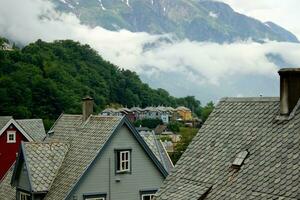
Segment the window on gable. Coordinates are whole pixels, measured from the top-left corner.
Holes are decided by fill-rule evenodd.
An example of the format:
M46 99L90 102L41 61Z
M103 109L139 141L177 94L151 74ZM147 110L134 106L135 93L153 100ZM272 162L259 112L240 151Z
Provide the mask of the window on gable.
M106 193L98 193L94 194L84 194L83 196L84 198L82 199L87 200L106 200Z
M131 172L131 150L116 150L116 173L127 173Z
M141 199L142 200L153 200L156 192L158 191L156 190L148 190L144 191L140 191Z
M153 200L154 198L154 194L143 194L142 196L142 200Z
M19 192L19 199L22 200L30 200L31 199L30 194L22 192Z
M243 151L237 154L237 155L235 159L232 164L233 167L240 168L244 162L244 161L248 155L250 153L246 150L244 151Z
M14 131L7 131L7 143L16 143L16 132Z

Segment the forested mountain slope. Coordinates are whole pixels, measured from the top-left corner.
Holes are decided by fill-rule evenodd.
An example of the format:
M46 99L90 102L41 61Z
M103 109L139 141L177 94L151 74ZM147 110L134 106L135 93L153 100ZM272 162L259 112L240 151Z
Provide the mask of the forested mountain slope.
M128 107L133 106L165 105L172 106L183 105L187 106L200 115L201 109L200 102L193 97L177 98L170 96L168 92L162 89L153 89L141 81L137 74L128 70L124 70L104 60L92 49L87 45L82 45L76 42L70 40L56 41L52 43L47 43L40 40L36 42L28 45L21 49L7 50L0 50L0 111L1 115L13 115L17 118L33 118L37 117L46 119L46 126L55 120L62 112L69 113L81 113L81 100L86 94L91 96L95 99L96 111L97 113L107 105L113 103L121 104ZM6 40L0 40L2 43Z

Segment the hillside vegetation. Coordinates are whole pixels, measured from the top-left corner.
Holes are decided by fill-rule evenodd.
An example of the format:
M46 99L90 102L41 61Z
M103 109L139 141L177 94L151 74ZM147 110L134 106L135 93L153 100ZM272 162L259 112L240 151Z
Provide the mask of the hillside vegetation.
M81 113L81 101L82 97L89 95L93 97L95 101L95 113L97 113L107 105L113 103L121 104L128 107L135 106L163 105L172 106L184 105L190 108L200 117L202 117L202 111L206 109L201 107L200 101L196 100L192 95L184 98L176 98L172 96L166 91L162 89L152 89L146 84L142 82L136 73L131 71L122 69L101 58L96 51L85 45L69 40L57 41L49 43L39 40L34 43L28 45L21 49L8 50L0 50L0 111L1 115L12 115L17 118L43 118L47 128L62 112L69 113ZM7 40L1 39L1 44Z

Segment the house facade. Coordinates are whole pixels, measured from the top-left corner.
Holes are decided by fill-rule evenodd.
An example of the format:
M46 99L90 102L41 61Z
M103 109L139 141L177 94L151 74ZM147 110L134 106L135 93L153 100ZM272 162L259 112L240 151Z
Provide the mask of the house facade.
M46 136L42 120L40 119L36 119L16 120L9 116L0 116L0 182L9 169L15 161L18 155L19 147L22 141L41 141Z
M83 115L72 115L62 114L49 132L44 142L32 143L23 142L22 147L11 178L12 186L15 187L15 192L8 199L36 199L51 200L55 199L100 200L113 199L136 200L151 200L168 174L168 170L163 163L154 153L145 141L135 129L126 117L91 115L92 112L90 107L92 99L84 99L84 107Z
M188 108L181 106L175 109L171 107L159 106L155 107L149 106L145 108L133 107L131 109L127 108L113 109L115 108L108 108L104 110L100 113L100 115L107 116L122 116L126 115L130 120L132 122L137 120L150 119L160 119L165 124L169 124L171 120L172 121L183 121L181 122L193 121L192 111Z
M178 107L175 109L177 113L180 120L185 121L189 121L193 119L191 110L188 108L183 106L179 106L181 107Z
M115 109L113 108L107 108L101 112L100 115L107 116L125 116L132 122L133 122L137 119L138 115L138 113L131 110L132 109L124 108Z
M283 69L279 71L280 77L280 97L222 98L217 105L177 163L175 168L162 185L155 199L160 200L187 199L192 200L221 200L225 199L276 200L300 200L300 130L300 69Z

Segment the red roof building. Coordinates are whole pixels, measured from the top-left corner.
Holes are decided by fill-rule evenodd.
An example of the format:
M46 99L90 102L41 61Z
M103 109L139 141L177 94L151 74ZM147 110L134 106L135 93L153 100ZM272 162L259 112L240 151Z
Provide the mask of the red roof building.
M21 141L42 141L46 135L42 119L30 119L16 120L9 116L0 116L0 182L9 169L15 161L18 153Z

